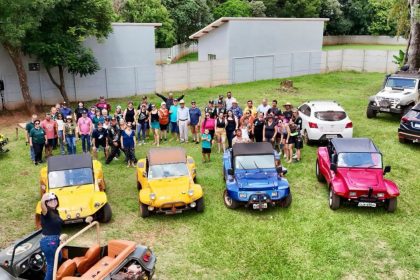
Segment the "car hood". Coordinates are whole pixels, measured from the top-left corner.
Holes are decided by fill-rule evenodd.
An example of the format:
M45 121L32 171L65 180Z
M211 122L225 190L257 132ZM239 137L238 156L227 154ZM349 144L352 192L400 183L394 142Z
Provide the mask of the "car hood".
M382 90L376 95L379 97L392 98L396 98L402 95L406 95L410 94L414 92L414 89L395 90L393 90L393 89L388 87L383 90Z
M183 177L173 178L161 179L157 179L149 180L150 192L155 193L157 198L167 197L165 199L171 199L168 197L174 197L186 194L190 188L190 177Z
M239 188L242 188L248 190L255 190L255 191L272 189L277 188L278 184L277 180L278 176L277 172L269 171L270 172L260 171L258 172L236 173L235 176Z
M382 189L386 190L385 185L384 187L383 180L382 169L367 169L367 170L359 168L354 168L352 169L348 169L338 170L339 175L346 181L349 188L363 190L369 190L369 187L373 187L376 192Z
M54 192L57 196L59 200L59 207L58 209L62 218L69 214L73 217L78 212L82 217L84 216L82 212L85 210L90 209L90 205L93 205L92 200L94 196L94 188L95 188L93 184L86 184L88 185L83 185L79 187L66 187L60 190L58 189L50 189L50 192Z

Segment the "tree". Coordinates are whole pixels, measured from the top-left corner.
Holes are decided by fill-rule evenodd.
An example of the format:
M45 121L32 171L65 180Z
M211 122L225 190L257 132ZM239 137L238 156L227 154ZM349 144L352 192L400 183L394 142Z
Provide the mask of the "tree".
M64 72L67 70L70 74L83 76L92 75L100 69L99 65L91 50L83 46L83 42L88 37L96 37L99 42L103 42L113 30L111 25L114 15L112 3L108 0L61 0L54 8L46 11L39 27L30 31L23 42L23 50L27 53L35 55L38 61L43 62L51 81L59 90L65 101L69 102L65 87ZM59 73L59 81L55 80L51 72L53 67L58 67Z
M252 10L251 6L247 3L240 0L229 0L224 3L219 5L214 9L213 14L215 19L218 19L222 17L251 17L252 15Z
M55 0L21 0L17 1L11 0L0 0L0 41L3 46L11 58L15 66L18 76L22 94L25 104L26 109L29 114L34 114L36 110L30 94L27 77L23 64L21 48L22 42L25 38L27 33L38 26L45 11L53 6Z
M251 6L252 12L252 16L255 17L266 17L265 12L267 8L266 7L263 1L257 1L251 0L253 1L245 1Z
M411 24L410 13L409 5L406 0L395 0L389 12L388 20L391 21L396 21L396 35L407 39L409 37Z
M277 16L281 17L302 18L314 18L318 17L320 12L321 6L321 0L279 0L275 3L279 8Z
M338 35L347 34L350 30L353 24L349 19L345 18L341 9L341 5L338 0L323 0L321 4L321 8L319 18L329 18L329 20L326 24L325 35Z
M406 50L411 49L408 56L408 63L411 69L416 69L420 68L420 0L409 0L410 16L411 25L410 32L410 38L409 45ZM405 52L408 53L408 51Z
M389 14L395 0L369 0L369 3L372 8L372 16L370 25L368 29L370 35L379 36L377 35L381 35L396 36L396 20L389 20Z
M178 38L178 43L182 43L189 42L189 36L208 25L213 21L213 16L212 16L210 7L213 5L213 0L162 0L162 3L167 9L171 18L174 20L174 27L176 31Z
M160 48L164 48L171 47L176 43L176 38L175 29L173 25L174 21L169 18L169 14L166 8L161 4L160 0L126 0L125 4L120 13L121 17L125 22L150 23L162 23L162 26L156 31L155 35L156 47Z

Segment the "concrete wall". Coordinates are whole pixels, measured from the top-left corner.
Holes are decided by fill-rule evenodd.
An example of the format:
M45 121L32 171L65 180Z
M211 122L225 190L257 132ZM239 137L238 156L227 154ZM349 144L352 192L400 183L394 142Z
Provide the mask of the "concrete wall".
M216 29L210 32L204 36L200 37L198 47L198 61L208 61L208 54L215 54L217 59L228 59L232 56L229 55L229 44L231 41L229 30L229 22L221 25Z
M401 37L380 36L358 35L343 35L339 36L323 36L323 45L328 45L351 44L377 44L398 45L407 45L407 40Z
M167 64L167 59L170 54L172 61L173 62L174 62L190 53L194 53L198 52L198 45L196 44L192 44L187 47L186 44L180 44L176 45L171 48L156 48L155 51L155 61L157 65L163 64Z
M321 73L345 70L353 70L361 72L382 72L386 73L394 71L398 69L398 65L392 62L394 61L393 55L398 55L398 51L372 50L357 50L345 49L343 50L337 50L322 52Z
M229 64L228 60L212 60L212 61L180 63L181 64L161 65L156 66L156 91L160 92L167 91L179 91L201 87L211 87L225 84L229 84Z
M114 25L114 30L104 44L98 44L95 38L90 38L84 43L87 47L91 48L101 67L99 71L92 76L82 77L65 74L65 80L67 93L71 101L96 99L103 94L109 98L113 98L151 93L155 90L156 82L154 35L154 26L124 25ZM25 56L23 61L28 77L28 81L32 97L35 104L53 104L63 100L59 91L51 82L44 68L37 72L29 72L28 63L36 62L36 58ZM0 45L0 77L5 83L5 98L8 109L17 109L23 107L23 100L19 82L14 65L5 50ZM53 69L53 75L58 81L58 69Z

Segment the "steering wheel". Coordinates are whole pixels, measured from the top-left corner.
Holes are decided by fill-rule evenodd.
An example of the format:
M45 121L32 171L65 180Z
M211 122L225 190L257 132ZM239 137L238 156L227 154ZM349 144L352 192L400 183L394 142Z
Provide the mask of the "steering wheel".
M29 268L35 272L40 271L43 269L46 263L44 255L41 253L34 253L29 257L28 262Z

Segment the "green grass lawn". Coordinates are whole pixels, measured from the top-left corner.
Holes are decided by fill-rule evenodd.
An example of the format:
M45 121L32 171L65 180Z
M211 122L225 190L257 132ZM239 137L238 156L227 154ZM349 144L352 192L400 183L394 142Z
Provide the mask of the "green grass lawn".
M153 215L146 219L139 218L138 197L135 168L126 168L122 158L103 167L109 201L113 211L111 223L100 226L103 243L111 239L126 239L150 246L158 257L156 279L354 279L418 279L420 267L420 231L418 206L420 202L420 179L418 170L420 145L398 143L397 129L400 117L379 114L377 119L366 119L365 112L369 96L375 94L381 87L384 74L374 73L336 72L327 74L297 77L292 78L297 91L289 93L278 90L281 80L271 80L202 89L190 90L185 98L188 104L193 98L202 109L208 100L231 91L243 107L247 99L253 99L256 105L260 104L262 98L277 99L280 104L290 102L296 106L308 100L325 99L334 99L345 108L354 124L354 137L371 137L384 154L384 164L392 166L392 172L385 177L394 180L400 189L397 211L390 215L382 209L370 209L345 206L333 212L328 208L328 193L326 185L318 182L315 176L316 145L303 147L301 163L285 164L289 171L287 176L293 195L293 202L289 209L270 208L261 212L242 208L232 211L225 207L222 198L224 183L222 176L222 154L217 154L214 147L211 164L201 164L201 146L194 144L182 145L197 162L197 182L203 186L206 206L204 213L198 214L192 211L176 215ZM8 126L0 128L12 141L7 146L11 151L0 156L0 193L0 248L35 230L34 216L36 203L39 199L39 174L41 167L31 165L29 157L29 147L25 146L24 135L21 129L19 140L14 140L14 127ZM75 241L75 244L89 245L96 239L93 231ZM140 103L140 96L110 101L113 107L126 104L130 99ZM81 229L83 225L64 226L63 231L71 235ZM137 149L137 157L141 159L152 145L148 144ZM151 96L151 102L161 102L156 96ZM162 146L166 147L177 143L165 142ZM105 157L101 154L98 159L103 163Z
M198 53L191 53L181 58L174 63L185 63L185 60L188 60L189 62L194 61L198 61Z
M374 50L401 50L405 51L406 47L405 45L388 45L368 44L344 44L342 45L324 45L322 49L324 51L332 50L351 49Z

